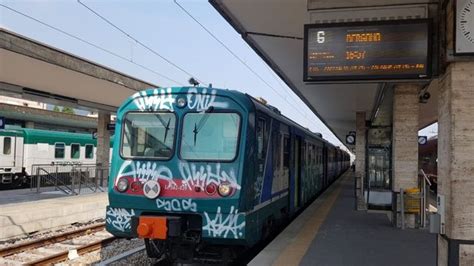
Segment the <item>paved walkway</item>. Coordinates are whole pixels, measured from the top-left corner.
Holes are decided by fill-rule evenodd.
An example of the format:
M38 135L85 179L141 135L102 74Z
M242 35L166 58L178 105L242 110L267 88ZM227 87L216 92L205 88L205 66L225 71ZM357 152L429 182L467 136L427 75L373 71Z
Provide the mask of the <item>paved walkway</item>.
M58 190L55 190L54 187L45 187L41 189L40 193L36 193L36 188L32 190L32 189L28 188L22 189L4 190L0 190L0 205L18 203L36 201L46 199L51 199L65 197L70 197L71 195L66 194ZM88 188L82 188L79 195L84 195L96 193ZM107 188L102 188L102 191L107 191Z
M397 229L392 226L387 215L383 213L371 213L354 210L353 172L347 172L314 202L298 217L271 243L252 261L250 265L399 265L436 265L436 235L430 234L424 230L409 229L405 230Z

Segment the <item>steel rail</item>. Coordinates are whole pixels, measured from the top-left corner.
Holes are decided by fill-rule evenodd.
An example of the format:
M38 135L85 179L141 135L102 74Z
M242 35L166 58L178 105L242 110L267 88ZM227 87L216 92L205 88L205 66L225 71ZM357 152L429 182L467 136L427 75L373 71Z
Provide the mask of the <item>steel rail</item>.
M42 258L32 261L26 263L29 265L48 265L53 264L67 260L68 260L68 257L70 250L66 250L59 253L55 254ZM116 239L116 237L112 236L111 236L104 239L100 240L94 242L77 248L77 255L81 255L95 251L100 249L106 245L110 243Z
M67 240L72 239L79 236L91 234L102 230L106 227L104 223L100 223L82 228L71 232L66 232L46 238L47 239L40 239L16 245L11 246L0 250L0 257L4 257L19 253L25 251L32 249L37 248L44 246L61 242Z

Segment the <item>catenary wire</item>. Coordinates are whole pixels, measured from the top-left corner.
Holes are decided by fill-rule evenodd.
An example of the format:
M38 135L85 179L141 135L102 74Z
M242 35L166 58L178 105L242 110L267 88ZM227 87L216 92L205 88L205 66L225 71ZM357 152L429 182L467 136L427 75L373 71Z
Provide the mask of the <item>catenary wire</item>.
M261 81L268 87L271 89L285 101L289 106L294 107L287 99L274 88L260 75L254 70L244 61L236 54L224 43L218 38L187 10L175 0L174 1L174 3L194 21L205 31L216 41L223 47L234 57L241 63L250 71ZM307 118L305 114L300 111L299 109L295 108L295 110L301 114L308 122L312 123L312 121Z
M98 17L117 30L150 52L154 54L166 62L182 72L186 74L190 77L193 77L197 79L200 83L205 84L207 83L202 80L201 80L194 75L175 63L166 57L162 55L150 47L131 35L121 28L100 14L92 8L85 4L79 0L77 0L78 3L87 9Z
M148 67L133 61L123 56L102 47L95 44L63 30L40 20L22 12L10 7L0 3L0 7L1 6L15 13L34 21L42 25L68 36L81 42L89 45L104 52L116 57L133 64L141 68L151 72L158 76L168 80L172 82L180 84L184 86L184 84L177 81Z

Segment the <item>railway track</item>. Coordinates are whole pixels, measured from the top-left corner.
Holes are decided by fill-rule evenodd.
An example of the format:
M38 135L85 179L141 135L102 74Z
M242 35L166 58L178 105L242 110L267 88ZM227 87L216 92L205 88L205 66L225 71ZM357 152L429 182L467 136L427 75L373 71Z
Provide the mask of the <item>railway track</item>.
M46 238L36 240L11 246L0 250L0 265L20 264L38 265L53 264L88 253L99 249L116 239L112 235L105 231L105 225L102 223L82 228L77 230L56 235Z

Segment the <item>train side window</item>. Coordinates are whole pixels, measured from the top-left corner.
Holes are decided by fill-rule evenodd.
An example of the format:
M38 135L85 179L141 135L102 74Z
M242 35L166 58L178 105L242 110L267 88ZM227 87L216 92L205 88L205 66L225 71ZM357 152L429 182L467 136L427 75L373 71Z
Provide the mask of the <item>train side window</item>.
M80 157L80 145L78 144L71 144L70 154L70 158L73 159L79 159Z
M288 135L284 135L283 144L283 167L289 169L290 157L289 146L290 148L290 139Z
M312 144L308 144L308 157L309 155L308 162L311 167L313 164L313 146Z
M58 159L64 159L65 155L65 143L56 143L55 146L55 158Z
M281 161L281 139L280 141L281 136L279 132L275 132L274 136L272 138L273 142L272 144L273 152L273 163L274 173L276 173L278 171L280 171Z
M265 120L261 118L259 118L257 122L257 156L259 160L261 160L265 159L266 153L265 144L267 143L267 139L265 127Z
M93 153L94 147L92 144L86 144L85 147L85 158L88 159L93 159L94 155Z
M11 154L11 146L12 140L11 142L11 137L6 137L4 138L3 153L4 155L8 155Z

